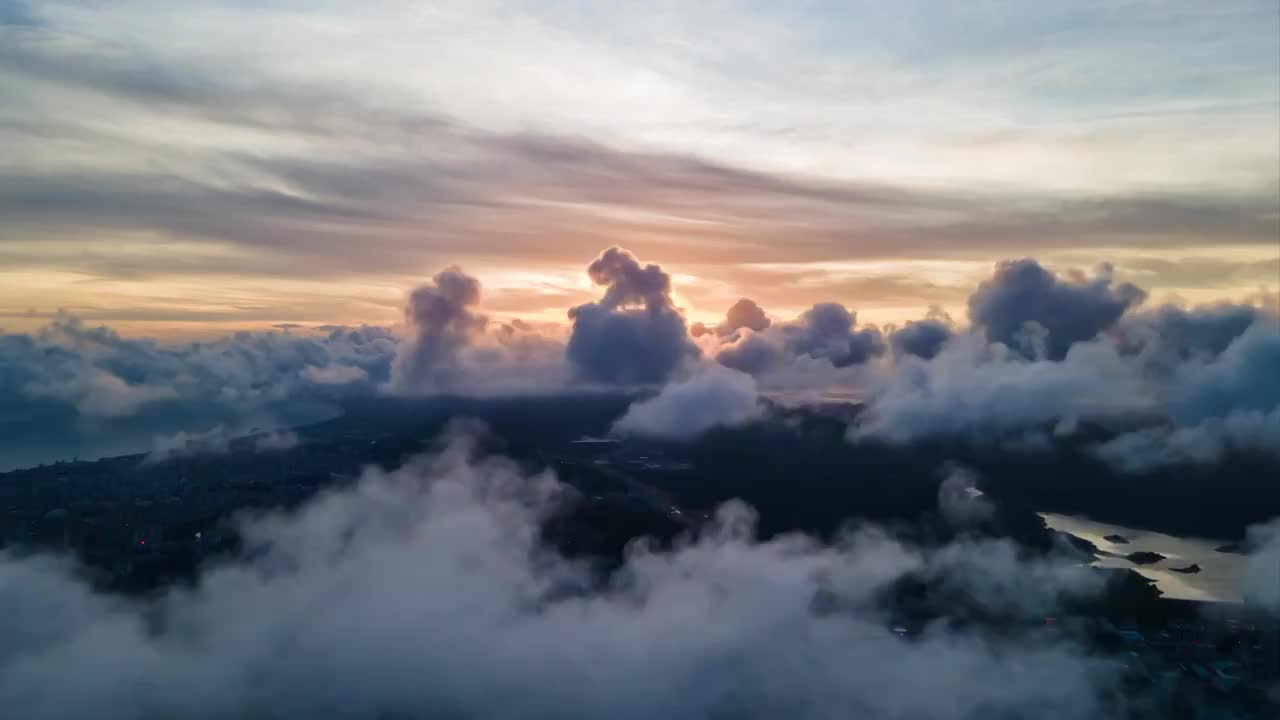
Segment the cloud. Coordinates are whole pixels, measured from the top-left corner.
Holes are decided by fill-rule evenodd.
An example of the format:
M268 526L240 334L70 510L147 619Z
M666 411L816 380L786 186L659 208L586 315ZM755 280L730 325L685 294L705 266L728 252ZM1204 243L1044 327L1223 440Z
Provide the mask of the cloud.
M737 340L722 347L716 355L716 360L726 367L753 375L760 375L783 365L788 361L788 354L782 338L776 333L757 333L744 331L740 333Z
M232 438L220 424L206 431L189 433L184 431L158 437L154 440L152 450L146 457L144 462L151 464L163 462L174 458L224 454L229 451Z
M1272 94L1192 115L1162 108L1122 118L1090 113L1089 128L946 130L921 146L916 99L907 100L911 122L889 121L884 129L897 138L870 156L864 127L839 140L825 127L794 128L756 117L725 122L725 107L774 116L777 96L752 110L691 90L708 80L737 100L738 91L701 72L661 94L693 114L671 126L672 113L652 113L654 98L630 91L635 58L581 27L565 36L560 13L541 7L526 24L490 23L474 9L425 14L392 6L307 8L312 21L299 26L295 13L238 6L177 14L159 2L85 9L71 3L18 5L17 16L37 15L39 28L3 26L1 95L11 100L2 138L13 160L0 175L0 265L24 276L1 289L0 312L52 311L59 305L114 323L148 312L188 326L195 321L323 321L303 299L316 294L347 315L368 281L397 283L406 270L464 260L471 271L573 262L582 247L619 242L643 256L708 267L756 263L848 261L854 237L858 256L900 266L906 257L963 260L1008 252L1061 253L1088 247L1176 259L1206 255L1206 239L1261 266L1231 285L1249 288L1274 276L1276 214L1274 111L1231 125L1239 108L1273 108ZM865 297L809 275L805 285L751 296L774 307L801 307L829 297ZM334 27L357 27L388 42L342 50L358 55L337 69L332 62ZM1154 267L1154 286L1193 287L1223 270L1211 265L1180 271ZM949 183L926 175L1017 169L1015 181ZM208 303L210 284L240 299L226 284L257 284L252 303ZM902 289L880 288L860 304L931 291L925 278L909 277ZM435 69L410 82L397 69L427 46ZM540 57L580 81L555 82L517 57ZM492 55L507 36L540 38L530 52ZM837 77L854 84L878 76L859 58ZM1088 182L1061 184L1061 167L1046 168L1044 152L1073 168ZM743 33L759 43L761 26L779 29L795 48L794 22L768 22ZM570 111L603 87L619 94L585 112ZM1271 92L1264 73L1243 74L1228 62L1229 75ZM824 90L805 94L828 102L866 94ZM1101 186L1157 160L1161 171ZM800 72L768 72L790 93ZM669 46L667 33L640 31L652 48ZM1011 150L1029 162L990 162L991 153ZM831 154L857 144L859 158L848 163ZM919 172L902 172L904 158L927 158ZM518 97L506 92L514 75L528 80ZM707 66L701 56L658 72ZM1271 58L1274 40L1255 48L1251 58ZM1256 42L1267 23L1240 24ZM172 31L197 40L179 45L163 41ZM688 27L742 26L718 21L677 23ZM1218 28L1216 15L1184 25ZM847 117L849 113L821 111L803 117ZM902 143L942 152L902 152ZM1133 23L1143 33L1160 23ZM356 75L390 83L355 82Z
M1061 359L1074 343L1093 339L1102 331L1112 326L1129 308L1143 302L1146 292L1129 283L1115 283L1111 267L1104 264L1093 278L1077 271L1059 278L1032 259L1004 261L996 265L994 276L981 283L970 297L968 304L971 324L985 329L989 338L1025 352L1042 353L1051 359ZM1035 338L1035 331L1043 333L1043 337Z
M295 432L288 430L277 430L258 435L253 438L254 449L258 451L272 451L292 449L298 445L300 441L299 436Z
M455 266L436 273L430 283L419 286L411 292L404 313L407 335L398 348L391 370L391 388L400 393L416 393L436 391L454 384L460 371L458 365L458 353L470 343L472 336L486 326L488 320L472 310L480 301L481 290L479 281Z
M920 320L907 322L901 327L893 329L888 335L888 342L895 356L912 355L927 360L936 356L955 333L953 325L948 318L930 317Z
M129 416L134 414L145 405L157 401L177 398L177 392L170 387L162 386L132 385L110 372L94 367L75 367L68 373L55 379L33 381L22 388L22 392L31 398L45 398L65 402L72 405L83 415L105 418Z
M91 457L147 451L156 436L204 431L220 424L233 434L246 434L251 428L295 425L324 419L336 413L341 398L352 393L372 392L375 385L386 382L397 341L387 330L372 327L331 328L329 332L242 332L212 341L167 344L125 337L107 327L91 327L73 316L61 315L33 334L0 334L0 422L6 429L0 436L0 469L80 456ZM316 372L330 378L337 367L352 380L341 385L316 384Z
M762 418L766 411L755 380L749 375L725 368L709 367L690 378L668 384L656 396L636 402L613 426L614 433L640 435L679 440L690 440L716 427L735 427Z
M982 442L997 442L1014 436L1049 431L1069 432L1082 420L1135 420L1157 413L1160 404L1146 385L1139 366L1105 341L1076 342L1059 362L1030 359L999 344L989 344L981 335L970 333L955 337L940 354L927 361L910 355L883 371L868 389L864 411L850 433L854 439L876 439L902 444L937 436L963 437Z
M789 348L794 354L829 360L836 367L844 367L862 363L873 357L883 354L886 348L881 332L873 326L855 330L856 314L838 303L819 303L803 313L797 321L782 327L782 332Z
M151 452L144 458L144 464L155 464L178 458L183 458L226 454L236 448L238 438L221 424L205 431L197 432L180 431L176 433L158 436L153 440ZM274 430L269 432L256 434L244 439L239 445L239 449L257 452L270 452L290 449L298 445L299 437L295 432L288 430Z
M777 324L770 322L763 312L741 312L737 319L752 316L766 320L762 327L757 328L727 320L716 333L723 339L715 358L727 367L758 376L776 372L795 365L800 358L825 362L834 368L844 368L864 363L883 354L887 347L882 332L873 325L855 329L856 314L837 302L815 304L793 321ZM740 308L741 300L730 312ZM752 302L750 307L759 310Z
M994 516L995 508L976 487L977 477L973 472L958 466L948 468L939 486L938 495L939 512L948 524L957 529L965 529L975 527L989 520Z
M1166 304L1146 312L1130 313L1123 318L1118 329L1124 340L1140 351L1154 355L1153 360L1173 365L1192 359L1211 359L1222 353L1238 337L1260 320L1274 324L1278 322L1274 313L1250 304L1223 303L1189 308L1171 304Z
M671 302L671 277L655 264L643 265L627 251L618 247L610 247L594 260L588 268L588 274L594 284L605 287L604 296L597 302L580 305L570 309L572 331L567 348L568 359L579 376L588 381L623 384L642 384L662 382L698 353L687 332L684 318Z
M937 550L905 544L881 532L862 532L832 547L800 535L758 540L750 510L738 503L723 507L704 531L668 551L635 547L609 582L594 582L587 569L540 542L539 525L563 491L551 475L526 476L503 457L477 457L464 442L390 472L370 469L353 488L320 496L296 511L249 521L241 530L250 551L239 560L205 570L198 583L146 600L97 595L62 559L0 556L0 701L37 720L90 716L119 720L158 716L201 718L264 717L652 718L785 717L820 720L850 713L870 719L1036 715L1063 720L1108 717L1120 677L1112 663L1091 657L1065 637L937 624L908 641L889 632L885 590L902 578L920 572L965 600L1033 619L1076 579L1059 561L1021 559L1012 546L996 542L955 544Z
M1247 536L1248 554L1245 568L1241 576L1244 585L1242 595L1246 603L1280 616L1280 517L1268 523L1253 526L1248 529Z
M1145 296L1140 288L1116 289L1106 271L1090 281L1082 276L1061 280L1045 273L1033 260L1000 263L994 279L983 283L974 294L974 307L1019 309L1026 318L1050 307L1061 313L1046 326L1033 319L1013 337L992 337L990 325L952 332L934 355L896 351L893 363L875 366L864 382L866 405L851 430L853 440L879 439L903 445L932 437L958 437L982 443L1028 447L1075 434L1082 421L1119 432L1095 445L1096 455L1121 470L1140 473L1176 464L1213 464L1236 452L1280 456L1280 388L1273 369L1280 365L1280 320L1266 307L1226 304L1189 308L1171 305L1122 315L1128 301ZM890 343L904 336L892 331Z
M1233 451L1265 453L1280 457L1280 382L1275 369L1280 366L1280 329L1270 319L1252 325L1216 356L1195 353L1183 364L1173 370L1166 396L1169 417L1165 423L1118 436L1099 446L1098 455L1119 467L1131 471L1143 471L1181 463L1214 464ZM1174 335L1165 345L1186 347L1187 335ZM1200 341L1198 348L1210 351L1221 338L1212 335L1209 344Z
M708 328L700 323L696 323L691 329L691 334L696 337L708 333L713 333L718 336L725 337L731 336L743 329L747 329L757 332L763 331L771 326L772 321L761 307L754 301L748 298L741 298L732 305L726 312L725 320L713 328Z
M324 385L340 385L355 382L361 382L368 379L368 373L360 367L348 365L329 365L324 367L309 365L301 370L301 376L306 380L313 383Z

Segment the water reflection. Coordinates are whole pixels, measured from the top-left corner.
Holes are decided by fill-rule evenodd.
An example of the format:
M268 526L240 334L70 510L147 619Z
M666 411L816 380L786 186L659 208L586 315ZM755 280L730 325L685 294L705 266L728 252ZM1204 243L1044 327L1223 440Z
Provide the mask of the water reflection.
M1092 565L1099 567L1132 569L1153 580L1166 597L1186 600L1239 602L1241 598L1240 580L1244 577L1245 557L1231 553L1220 553L1215 550L1230 541L1198 538L1184 538L1094 521L1087 518L1040 512L1049 527L1092 542L1102 551L1114 553L1120 557L1099 557ZM1153 565L1137 566L1122 556L1136 552L1155 552L1167 558ZM1172 573L1171 568L1182 568L1194 564L1202 570L1195 574ZM1128 543L1113 543L1104 538L1110 535L1118 535L1127 539Z

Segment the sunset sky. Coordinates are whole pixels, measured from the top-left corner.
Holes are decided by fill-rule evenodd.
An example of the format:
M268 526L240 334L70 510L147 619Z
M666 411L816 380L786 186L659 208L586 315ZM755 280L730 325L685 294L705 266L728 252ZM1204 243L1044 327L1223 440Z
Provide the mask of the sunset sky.
M399 318L407 290L445 266L459 264L484 285L484 309L495 316L564 322L566 308L596 296L584 268L605 246L619 244L672 273L676 300L691 320L713 321L746 294L779 316L792 316L817 301L837 300L879 324L919 317L934 304L962 319L966 296L999 259L1032 256L1054 270L1114 263L1119 277L1150 289L1154 299L1199 302L1276 292L1280 284L1280 5L1275 0L1002 2L516 2L160 0L0 2L0 329L22 332L46 324L60 310L140 336L198 337L285 323L392 323Z

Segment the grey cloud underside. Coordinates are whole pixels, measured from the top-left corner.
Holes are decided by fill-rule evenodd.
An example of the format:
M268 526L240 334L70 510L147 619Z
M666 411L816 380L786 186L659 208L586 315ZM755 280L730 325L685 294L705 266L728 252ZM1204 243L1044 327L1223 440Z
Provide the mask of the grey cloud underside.
M908 322L901 327L894 330L889 334L889 345L897 355L913 355L927 360L936 356L956 332L951 323L942 319L926 318L926 319Z
M1060 637L1048 634L988 636L978 629L934 627L908 643L889 632L885 589L906 576L928 579L962 602L1016 619L1033 618L1099 588L1087 569L1067 559L1024 557L1008 542L963 539L939 548L919 547L868 527L832 547L798 534L763 541L754 535L752 511L738 503L725 506L706 530L670 552L636 549L606 584L540 542L538 527L565 491L550 474L528 477L503 457L478 458L460 440L433 458L417 458L393 472L370 470L354 488L315 499L294 514L264 517L242 526L250 558L208 570L197 585L145 601L98 596L58 558L0 556L0 701L35 720L93 717L121 720L171 715L201 720L247 717L371 718L375 717L524 718L789 718L824 720L855 714L869 720L1033 715L1050 720L1084 720L1120 714L1116 668ZM818 596L841 609L819 612Z
M980 284L969 299L969 314L972 325L984 328L990 339L1027 352L1046 353L1052 359L1061 359L1073 343L1092 339L1115 324L1126 311L1144 300L1146 293L1132 284L1114 282L1110 267L1105 267L1094 277L1058 277L1031 259L999 262L992 278Z
M718 326L716 332L723 342L716 355L716 360L727 367L753 375L759 375L780 369L801 357L825 362L836 369L865 363L884 354L887 347L883 333L875 326L856 327L856 314L839 303L818 303L792 321L774 324L754 302L744 299L730 308L725 321ZM744 319L752 319L759 328L752 328Z
M594 284L604 287L604 294L599 301L576 306L569 310L572 328L566 351L568 360L578 374L587 381L620 384L646 384L663 382L698 355L698 349L690 340L683 315L671 302L671 277L655 264L642 265L627 251L615 246L605 250L587 269Z
M876 327L866 327L855 329L856 315L840 304L834 303L820 303L805 311L795 323L782 327L783 336L789 348L796 354L829 360L836 368L865 363L868 359L885 353L885 344L881 333Z
M1194 464L1213 465L1236 453L1280 459L1280 388L1274 369L1280 366L1280 318L1273 311L1250 306L1217 305L1198 308L1163 307L1132 313L1106 333L1067 344L1060 355L1038 352L1025 353L988 340L981 326L956 334L931 360L905 354L869 382L865 413L850 431L854 441L873 439L904 445L935 437L963 438L979 443L1025 449L1045 448L1058 439L1073 438L1084 422L1112 428L1114 435L1094 448L1100 458L1126 471L1145 472L1171 465ZM1036 338L1043 343L1053 336Z
M605 245L620 233L657 230L690 238L687 247L661 247L672 260L709 260L730 246L739 262L798 261L925 252L942 256L1075 247L1085 237L1111 246L1160 248L1211 241L1272 246L1280 228L1280 211L1274 193L1086 197L941 191L760 173L687 156L626 151L579 139L483 131L348 88L295 86L248 74L244 79L198 66L165 67L110 49L79 47L39 30L0 28L0 85L24 99L37 84L59 88L58 104L27 102L24 116L0 113L0 127L18 163L0 177L0 211L7 219L0 241L18 244L54 232L88 236L96 229L151 230L253 250L251 257L214 257L185 271L329 275L392 270L464 253L569 261L576 252L559 238L568 235ZM228 130L265 133L305 148L249 153L231 144L173 150L146 135L95 124L93 108L104 96L136 117L139 129L156 120L209 123ZM51 137L62 145L113 148L109 157L132 157L125 167L101 163L68 171L32 166L26 148ZM104 254L81 259L10 251L21 265L89 263L91 271L108 275L166 270L145 260L126 266ZM656 250L642 239L631 243L641 253Z

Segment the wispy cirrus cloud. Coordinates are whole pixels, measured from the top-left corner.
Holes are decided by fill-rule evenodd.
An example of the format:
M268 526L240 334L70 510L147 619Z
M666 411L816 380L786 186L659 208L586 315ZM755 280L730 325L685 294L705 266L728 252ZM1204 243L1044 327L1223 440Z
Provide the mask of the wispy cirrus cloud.
M107 6L11 3L0 33L0 90L13 101L0 110L0 144L9 162L0 178L0 254L8 270L0 312L51 311L60 306L137 317L162 303L150 283L237 289L273 310L239 315L245 323L302 320L285 297L271 298L252 277L325 280L329 287L395 285L448 263L463 262L480 276L520 266L553 275L590 258L580 250L618 243L704 278L711 267L727 269L717 282L685 283L689 301L710 307L748 291L731 278L754 264L885 260L886 268L830 281L834 290L872 295L858 305L952 304L957 295L908 278L908 259L964 263L1022 252L1045 258L1086 248L1143 254L1146 283L1176 291L1206 287L1215 269L1179 261L1212 244L1254 264L1271 260L1280 224L1275 51L1280 14L1265 2L1212 9L1188 2L1160 10L1076 2L1042 13L1009 6L985 9L842 5L813 13L791 8L551 7L513 3L189 5L181 11L153 1ZM831 296L821 288L783 282L768 304L799 309ZM1267 280L1257 264L1241 271L1231 290ZM395 311L385 304L364 320L388 321ZM124 276L135 280L126 291L110 285Z

